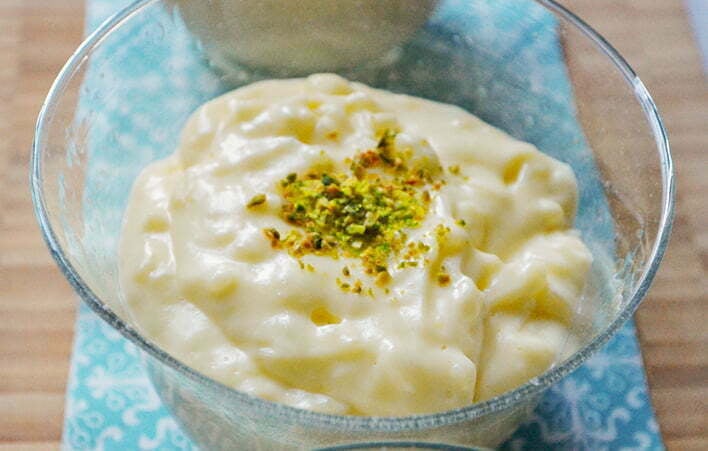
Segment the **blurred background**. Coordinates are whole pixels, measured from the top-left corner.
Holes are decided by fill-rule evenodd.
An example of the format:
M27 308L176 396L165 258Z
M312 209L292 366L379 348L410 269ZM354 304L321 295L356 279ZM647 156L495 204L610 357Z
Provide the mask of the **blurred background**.
M663 436L668 449L708 449L708 312L706 302L708 271L708 208L704 199L708 189L708 60L701 50L708 53L708 0L564 0L560 1L597 29L627 58L654 96L668 129L677 175L677 208L671 244L651 290L636 316L651 392ZM0 0L0 451L57 449L61 433L65 392L77 299L45 249L33 214L28 187L28 163L35 119L53 78L81 40L84 29L84 0ZM577 95L601 104L602 94L581 91Z

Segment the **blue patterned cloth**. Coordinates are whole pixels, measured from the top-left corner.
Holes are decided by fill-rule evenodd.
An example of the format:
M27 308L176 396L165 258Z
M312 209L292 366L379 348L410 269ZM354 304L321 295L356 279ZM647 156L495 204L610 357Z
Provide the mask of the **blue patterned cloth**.
M408 46L416 56L405 70L405 77L390 71L375 80L363 80L382 87L405 90L407 82L414 83L419 95L459 104L515 136L531 142L548 153L569 162L577 172L594 172L594 165L574 116L574 106L553 17L529 3L514 3L505 16L490 6L492 1L509 3L515 0L460 1L443 0L429 24ZM67 397L63 441L65 450L196 450L161 403L143 370L138 349L81 303L79 309ZM629 323L599 352L574 373L548 390L532 417L501 448L508 450L557 449L580 450L659 450L663 447L648 395L641 356L633 323ZM111 148L90 164L97 178L110 174L115 181L116 192L101 192L115 203L115 219L107 222L119 227L126 186L145 163L172 152L176 140L151 123L165 118L140 109L140 99L130 99L136 107L129 113L121 102L106 105L106 114L96 120L94 140L111 143ZM180 67L193 66L195 56L190 53L191 42L186 36L183 42L141 64L111 68L119 73L128 99L131 87L173 100L174 110L182 114L223 91L218 80L206 69L181 73ZM592 244L612 236L610 218L596 179L579 179L581 193L578 226ZM430 71L415 68L423 46L415 46L434 35L468 29L470 59L451 59L462 33L435 48L426 50L429 61L439 57L450 74L450 86L443 86L439 78L428 93L423 87ZM101 20L127 4L128 0L87 0L87 29L94 29ZM495 61L503 61L509 77L499 80L498 71L480 64L491 47L511 49ZM166 87L151 71L156 59L177 69ZM115 163L129 155L139 145L143 160L128 169L119 169ZM523 103L500 109L498 100L513 98L509 91L518 90ZM117 237L117 230L94 229L90 211L85 232ZM517 35L501 36L495 31L513 22ZM92 76L90 69L87 78L95 88L112 81ZM87 193L101 181L88 178ZM470 83L460 89L461 76ZM594 212L591 218L582 215L584 210ZM363 79L353 72L351 78Z

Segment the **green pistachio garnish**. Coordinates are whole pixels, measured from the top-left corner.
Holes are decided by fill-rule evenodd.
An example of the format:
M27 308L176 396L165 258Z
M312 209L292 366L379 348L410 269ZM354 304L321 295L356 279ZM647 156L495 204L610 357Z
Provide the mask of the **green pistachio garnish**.
M405 229L418 227L427 213L431 197L425 186L436 182L425 169L408 170L407 163L411 153L410 149L400 150L395 145L395 132L388 130L381 137L375 149L365 150L346 162L350 163L350 173L338 173L315 171L300 175L290 174L280 182L280 190L283 201L281 215L284 220L296 227L281 240L283 247L296 257L309 253L336 257L340 255L360 258L367 274L387 273L380 277L382 283L388 275L388 258L402 250L407 240Z
M280 244L280 234L276 229L272 228L268 228L263 230L264 235L268 238L270 242L272 247L277 248Z
M439 285L442 286L446 286L450 283L451 279L451 278L445 267L446 266L441 266L441 267L437 274L436 275L436 279Z
M445 241L447 237L451 230L449 227L442 224L439 224L435 229L435 236L439 244L442 245Z
M346 291L350 291L351 285L347 282L342 281L340 278L337 278L336 281L337 284L341 290Z
M376 282L379 286L383 286L387 284L391 279L391 278L390 274L386 271L385 270L380 272L376 275Z
M247 208L252 208L259 205L263 204L266 202L267 198L265 194L257 194L251 198L247 204L246 203Z

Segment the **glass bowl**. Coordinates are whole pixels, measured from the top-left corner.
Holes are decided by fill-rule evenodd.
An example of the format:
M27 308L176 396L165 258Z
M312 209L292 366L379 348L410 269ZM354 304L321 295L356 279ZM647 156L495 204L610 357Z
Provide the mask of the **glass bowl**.
M32 153L31 184L36 213L51 254L80 297L104 320L138 346L156 391L189 435L204 449L234 449L313 448L364 449L371 443L440 449L441 444L490 448L502 442L531 412L546 389L578 367L628 320L646 294L667 244L673 209L673 172L666 132L648 91L617 51L575 15L553 1L439 1L425 12L426 23L411 29L410 36L347 67L319 67L374 86L459 105L513 135L570 164L577 175L580 195L576 224L594 255L592 274L574 330L582 346L547 371L515 389L487 401L436 414L401 417L354 417L315 413L259 399L226 387L181 364L135 329L123 308L117 270L117 245L124 210L132 182L145 165L174 151L182 124L197 106L221 93L259 79L307 74L302 66L278 62L253 66L236 51L224 54L222 44L202 31L227 27L222 15L193 15L180 1L147 0L136 3L104 22L76 51L57 77L39 114ZM365 36L347 38L345 45L365 45ZM590 90L603 93L602 98L574 95ZM249 38L236 31L228 39ZM350 13L335 20L353 20Z

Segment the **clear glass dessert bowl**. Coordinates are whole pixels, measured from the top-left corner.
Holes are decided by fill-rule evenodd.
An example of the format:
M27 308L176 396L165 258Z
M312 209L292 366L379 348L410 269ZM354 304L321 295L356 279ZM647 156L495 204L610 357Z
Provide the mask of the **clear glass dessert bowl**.
M263 65L264 54L227 43L241 39L256 46L259 39L246 19L235 21L222 14L197 14L181 1L147 0L136 3L104 22L76 51L57 77L39 114L32 153L31 186L36 213L52 256L84 302L141 350L146 368L161 399L196 443L204 449L238 449L311 448L364 449L367 443L396 443L414 447L452 445L489 448L500 443L529 415L546 389L583 363L618 331L642 301L657 269L668 240L673 208L673 172L666 132L648 91L617 51L575 15L553 1L424 1L409 3L416 12L405 15L315 15L299 26L319 27L318 20L334 21L348 30L374 30L389 26L406 32L405 39L394 39L368 53L357 47L368 45L365 33L322 42L294 40L291 57L315 45L329 46L318 53L317 70L331 71L372 86L459 105L510 134L573 166L580 194L576 225L595 257L591 275L573 331L581 346L538 377L493 399L446 412L402 417L338 416L307 411L256 398L223 385L180 363L138 331L124 308L118 279L117 248L123 214L133 180L146 165L173 152L184 121L198 105L233 88L266 78L307 75L309 68L283 60ZM359 59L337 59L337 64L326 68L326 54L349 50ZM263 9L269 2L220 0L219 4ZM268 43L272 47L292 45L287 39ZM239 10L245 19L254 11ZM304 20L294 13L290 22Z

